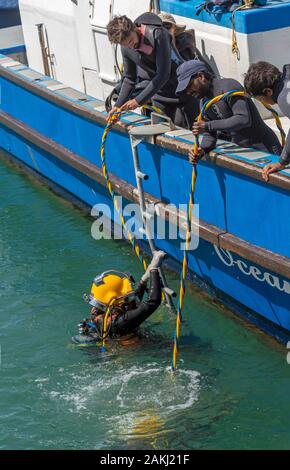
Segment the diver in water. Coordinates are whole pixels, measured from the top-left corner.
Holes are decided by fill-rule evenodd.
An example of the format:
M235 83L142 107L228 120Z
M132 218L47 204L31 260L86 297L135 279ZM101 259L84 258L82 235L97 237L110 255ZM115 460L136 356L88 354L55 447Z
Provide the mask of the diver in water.
M139 283L136 290L133 289L134 280L131 275L117 271L108 271L95 278L91 290L88 300L92 307L90 317L84 320L79 325L79 335L72 338L75 343L88 343L103 340L105 337L116 338L136 332L139 326L150 316L154 313L161 303L162 295L162 285L158 269L160 266L166 254L162 251L155 251L151 262ZM147 284L150 279L150 286L146 300L142 300L144 295L147 290Z

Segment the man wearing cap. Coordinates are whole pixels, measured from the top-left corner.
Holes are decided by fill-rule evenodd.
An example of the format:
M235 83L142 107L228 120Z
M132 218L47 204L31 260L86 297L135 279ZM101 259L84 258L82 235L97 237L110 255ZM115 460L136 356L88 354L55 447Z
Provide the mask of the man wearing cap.
M190 151L189 156L190 163L195 163L206 153L214 149L218 138L230 141L242 147L253 148L275 154L280 155L282 149L278 139L274 132L265 124L252 100L245 96L232 96L226 100L222 100L210 107L206 112L204 119L199 122L195 122L192 129L194 135L203 134L203 138L197 155ZM194 60L183 63L177 70L178 86L175 94L184 93L201 100L201 105L214 97L230 91L244 91L243 87L238 81L228 78L215 78L209 73L207 68L203 62Z
M125 110L133 110L152 100L153 104L170 117L175 124L190 129L198 111L198 106L194 107L195 99L188 100L184 95L176 96L175 91L177 84L176 69L183 61L177 50L172 45L172 37L162 25L161 19L153 13L144 13L133 22L126 15L114 17L107 26L108 37L111 43L121 44L124 69L121 89L116 103L109 116L118 108Z

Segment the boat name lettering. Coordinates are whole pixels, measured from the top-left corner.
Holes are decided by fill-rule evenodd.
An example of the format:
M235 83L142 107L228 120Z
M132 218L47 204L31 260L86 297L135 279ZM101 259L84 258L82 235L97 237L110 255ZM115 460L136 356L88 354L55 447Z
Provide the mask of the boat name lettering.
M229 267L237 266L242 273L247 276L253 276L257 281L262 282L266 282L270 286L288 294L290 294L290 282L283 280L279 279L279 277L272 274L268 272L262 271L256 266L249 265L244 261L240 259L235 260L232 254L229 250L222 249L214 245L214 248L218 256L223 263L224 264Z

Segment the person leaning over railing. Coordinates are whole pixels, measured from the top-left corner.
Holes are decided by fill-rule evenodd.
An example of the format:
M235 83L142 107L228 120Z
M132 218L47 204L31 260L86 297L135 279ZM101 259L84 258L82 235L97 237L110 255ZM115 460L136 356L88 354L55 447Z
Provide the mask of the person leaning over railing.
M216 143L218 138L232 142L244 148L252 148L280 155L282 149L279 140L273 131L265 124L250 97L244 96L231 96L226 99L223 99L211 106L199 122L195 122L192 129L194 135L204 134L197 155L192 151L189 152L189 159L191 163L195 163L207 153L216 147ZM212 76L204 63L198 60L193 60L184 63L178 67L177 72L178 81L177 94L184 92L201 100L201 105L215 97L231 91L244 92L242 85L236 80L229 78L216 78Z
M182 96L176 97L175 90L177 85L176 68L184 61L172 45L172 35L162 26L162 22L158 16L152 13L144 13L133 22L126 15L114 17L107 26L108 38L111 43L120 44L124 67L121 88L115 105L109 113L109 118L119 107L123 110L133 110L147 103L151 100L154 105L171 118L174 123L182 127L190 128L198 112L198 106L190 105Z
M283 66L283 73L275 66L267 62L260 61L250 66L245 76L244 83L246 91L252 96L269 105L278 104L284 115L290 118L290 64ZM289 130L286 140L279 162L267 165L263 170L262 174L265 181L268 181L270 174L282 170L288 165L290 164L290 132Z

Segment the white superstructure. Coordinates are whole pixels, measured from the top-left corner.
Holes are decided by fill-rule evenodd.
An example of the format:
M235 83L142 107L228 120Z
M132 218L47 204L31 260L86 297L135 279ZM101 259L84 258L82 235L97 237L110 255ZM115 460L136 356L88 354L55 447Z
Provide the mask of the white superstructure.
M38 71L45 73L70 86L104 101L120 77L116 63L115 48L108 41L106 30L106 25L115 14L125 14L133 19L145 11L149 11L150 0L20 0L19 2L29 66ZM232 32L230 28L196 19L174 15L178 23L186 24L190 28L195 29L196 41L197 46L214 70L222 76L235 78L242 82L244 74L250 63L260 60L268 60L280 67L285 63L289 63L290 37L290 17L289 26L264 32L254 32L248 35L237 31L237 37L240 53L240 61L231 53L232 39ZM117 54L119 64L123 63L118 49ZM44 54L48 63L45 70ZM264 110L262 110L264 117L268 117Z
M100 99L104 99L114 84L120 79L115 63L115 50L108 40L106 32L106 25L114 14L124 13L133 18L148 9L149 0L139 0L135 2L128 0L104 0L100 1L78 0L20 0L20 8L28 60L30 67L41 72L45 73L41 45L39 39L39 25L43 25L45 45L49 53L50 74L60 81Z
M43 60L39 41L37 25L43 24L45 29L46 45L50 50L52 69L55 78L79 90L84 91L100 99L104 99L113 85L118 81L119 75L115 61L115 48L109 43L106 32L106 26L114 14L125 14L133 19L145 11L149 11L150 1L148 0L46 0L20 0L20 8L29 65L36 70L44 72ZM241 78L249 63L249 54L245 44L246 36L238 34L241 48L241 60L237 61L230 53L231 39L231 30L188 18L176 16L176 21L196 30L197 46L211 64L221 75Z

